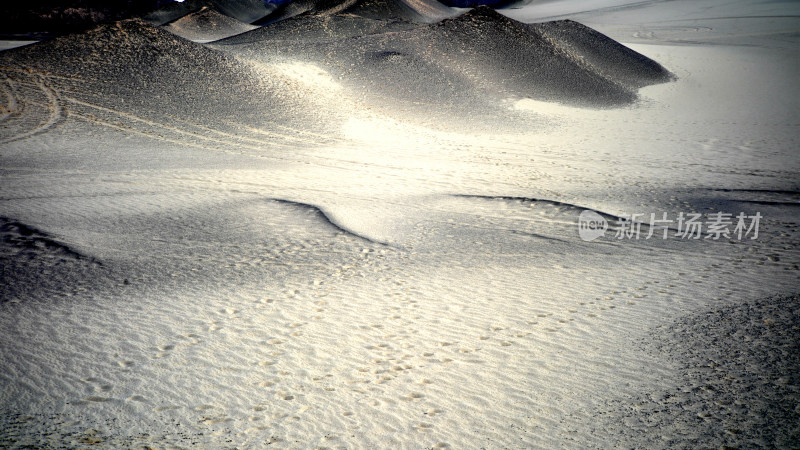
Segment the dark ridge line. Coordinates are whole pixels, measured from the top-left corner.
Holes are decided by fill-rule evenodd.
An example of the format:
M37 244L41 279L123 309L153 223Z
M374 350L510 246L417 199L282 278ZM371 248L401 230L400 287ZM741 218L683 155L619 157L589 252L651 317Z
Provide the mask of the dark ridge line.
M564 17L569 18L581 14L590 13L609 12L634 7L645 6L653 2L650 0L644 0L634 3L603 7L599 8L572 12L566 14L562 14L537 18L536 20L548 20L552 18ZM505 8L508 9L520 9L531 4L532 3L521 0L517 3L511 3L512 8Z
M796 201L788 201L790 202L782 201L755 200L742 200L738 199L733 201L735 202L750 203L767 205L780 206L800 206L800 200Z
M493 228L477 226L473 225L459 224L464 227L483 230L487 230L499 232L507 232L511 234L514 234L531 237L547 240L551 240L556 241L567 244L572 244L573 242L558 238L557 237L547 236L541 234L506 228Z
M513 234L537 238L547 240L556 241L562 243L568 244L572 244L573 242L554 237L541 235L542 234L533 233L517 230L508 230Z
M589 208L569 203L559 201L529 197L507 196L493 196L469 194L449 194L454 197L486 199L491 200L499 200L520 201L533 203L534 202L544 202L559 206L565 206L585 210L590 210L595 212L607 219L617 220L620 217L607 213L603 212L593 208Z
M605 219L616 222L622 217L614 215L592 208L589 208L569 203L559 201L529 197L505 196L493 196L466 194L449 194L454 197L486 199L491 200L502 200L532 202L543 202L552 204L558 206L565 206L583 210L587 210L595 212ZM633 222L634 223L644 227L650 227L650 223L641 221ZM667 230L677 232L677 228L667 227Z
M218 0L188 0L180 2L174 2L165 4L158 8L134 17L139 18L155 26L163 26L185 17L198 11L205 7L243 23L251 23L255 21L260 20L275 10L275 6L271 7L265 2L255 1L251 1L247 4L238 3L242 7L237 9L235 5L230 5L231 2L226 2Z
M2 235L2 243L14 246L19 246L20 242L8 237L10 234L27 242L38 243L44 244L45 248L50 249L54 248L78 260L88 260L102 266L102 263L94 258L82 254L72 249L67 245L52 238L49 234L38 229L27 225L4 216L0 216L0 235Z
M319 214L327 223L336 229L344 233L371 243L395 248L399 248L386 242L379 241L352 231L334 221L322 208L311 204L284 199L276 198L270 198L267 200L275 202L299 207L312 210Z
M645 21L640 23L647 24L654 23L652 24L678 22L697 21L708 20L725 20L748 19L765 19L800 18L800 15L753 15L751 16L733 16L711 17L705 17L690 19L679 19L656 21Z
M587 208L572 204L558 201L528 197L504 196L492 196L465 194L451 194L449 196L465 198L473 198L493 200L504 200L534 202L544 202L560 206L567 206L584 210L590 210L599 214L605 218L616 222L619 217L591 208ZM595 240L587 243L594 245L601 244L599 245L615 246L624 241L628 246L632 242L637 246L639 239L631 241L629 240L611 241ZM661 247L651 247L639 246L639 248L654 251L665 251L673 253L677 250ZM646 222L634 222L645 228L650 228L650 224ZM668 232L677 232L677 228L667 227ZM570 241L562 241L566 243L574 243ZM673 236L668 240L663 240L667 242L671 240ZM723 242L721 241L710 241L713 242ZM662 240L658 238L656 241ZM704 238L703 242L707 242Z
M321 20L327 18L347 17L345 14L334 14L327 16L308 14L303 14L281 20L252 30L203 44L203 45L212 47L219 46L241 46L265 42L262 36L254 37L250 40L238 42L237 40L248 34L256 34L263 33L263 29L269 29L270 26L279 22L294 20L309 19L317 19ZM327 39L318 40L300 41L312 45L319 45L337 41L351 40L360 38L387 34L394 31L379 30L379 31L365 33L341 38L331 37ZM353 16L364 21L382 22L385 24L409 23L417 26L404 31L408 31L426 26L428 24L418 24L399 18L378 19L358 16ZM269 39L268 41L275 44L292 43L298 42L296 38L291 39Z
M759 189L747 189L725 188L712 188L708 190L719 192L740 192L763 193L770 193L792 195L800 195L800 191L788 190Z
M146 19L142 19L147 23L154 26L164 28L168 27L170 25L174 24L180 20L186 18L190 15L201 12L205 8L212 10L224 15L224 14L216 10L215 8L204 5L196 9L191 11L184 15L180 16L158 25L151 23Z

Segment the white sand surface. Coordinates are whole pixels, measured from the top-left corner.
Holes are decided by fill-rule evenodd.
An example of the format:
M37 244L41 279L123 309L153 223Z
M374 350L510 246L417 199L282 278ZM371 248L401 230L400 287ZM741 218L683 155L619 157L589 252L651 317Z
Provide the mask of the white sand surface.
M175 79L142 76L147 83L131 87L107 65L97 63L117 85L44 71L4 71L0 140L0 205L3 276L0 309L0 446L264 448L574 448L622 446L792 445L791 415L767 415L775 430L763 434L764 418L736 411L734 424L717 427L725 412L696 416L715 397L691 391L669 412L698 419L677 427L658 413L663 396L687 386L686 364L697 364L697 352L676 344L676 353L652 346L677 320L712 309L738 308L755 299L796 292L800 286L800 179L797 36L750 19L735 20L718 42L684 39L677 29L633 37L630 31L679 18L711 26L701 3L669 2L610 20L607 8L575 16L668 68L678 79L636 90L637 100L607 109L510 94L485 107L514 117L508 127L452 127L434 117L404 117L325 65L305 53L303 58L230 59L184 44L173 58L153 60L185 68ZM588 208L604 215L725 212L763 215L757 239L615 239L613 232L588 243L578 237L578 215ZM191 88L192 97L157 92L171 82ZM717 343L733 352L747 345L747 337ZM164 42L158 33L113 44ZM785 378L780 392L794 392L796 405L796 378ZM535 3L515 12L536 20ZM207 62L207 71L185 69L189 61ZM754 360L748 376L771 371ZM789 2L772 14L792 16Z

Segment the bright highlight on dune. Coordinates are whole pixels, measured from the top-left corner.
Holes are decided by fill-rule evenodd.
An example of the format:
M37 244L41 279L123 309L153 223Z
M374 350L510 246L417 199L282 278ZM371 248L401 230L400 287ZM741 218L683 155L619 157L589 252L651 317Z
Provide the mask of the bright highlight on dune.
M800 447L798 395L800 296L800 156L796 153L798 114L797 5L793 2L565 0L458 9L430 0L297 0L280 4L251 0L166 2L149 14L55 37L35 30L0 41L0 79L0 448L697 448Z
M301 83L313 89L327 92L330 94L341 89L341 86L324 70L313 64L301 62L285 63L275 64L273 67L286 76Z

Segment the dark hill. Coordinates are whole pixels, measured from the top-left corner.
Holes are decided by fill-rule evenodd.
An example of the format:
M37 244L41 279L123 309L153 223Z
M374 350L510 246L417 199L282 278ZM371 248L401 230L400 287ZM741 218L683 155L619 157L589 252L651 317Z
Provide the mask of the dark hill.
M171 2L142 16L146 22L155 25L164 25L206 7L217 11L225 15L245 23L251 23L263 18L275 10L276 6L261 0L186 0L182 2Z
M374 102L392 108L415 105L446 110L453 108L465 116L467 108L487 109L505 99L526 97L581 106L604 107L624 105L636 101L638 87L669 80L672 75L656 62L585 26L572 22L528 25L508 18L487 7L479 7L457 17L430 24L417 24L407 21L378 21L348 14L337 14L323 18L306 14L218 42L215 48L247 58L268 62L283 58L296 58L317 63L330 72L344 84Z
M64 36L29 46L0 53L0 74L28 91L40 90L42 99L51 103L56 110L115 128L129 129L156 137L170 135L184 143L220 144L229 145L242 139L241 127L268 130L275 126L284 127L299 123L322 130L324 126L317 116L324 114L324 106L298 91L296 86L268 68L257 68L223 53L186 40L139 20L130 20L100 27L84 33ZM263 138L265 148L274 140ZM35 98L33 92L26 97Z
M372 19L384 20L391 19L399 19L419 23L432 23L456 15L458 10L453 9L442 4L436 0L295 0L284 4L257 23L263 25L272 24L295 16L346 14Z
M168 24L164 25L164 28L172 33L190 40L207 42L221 39L246 32L252 30L256 26L246 24L228 16L224 15L209 7L204 7L199 10L182 17Z

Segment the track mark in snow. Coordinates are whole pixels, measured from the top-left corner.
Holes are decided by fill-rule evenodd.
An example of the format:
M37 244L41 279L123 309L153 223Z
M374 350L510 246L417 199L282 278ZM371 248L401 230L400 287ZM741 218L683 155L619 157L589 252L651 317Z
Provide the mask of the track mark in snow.
M16 96L14 94L15 89L14 86L14 82L6 76L4 80L7 87L3 89L7 99L7 104L0 109L0 122L7 120L11 115L18 114L21 112Z
M45 132L56 126L63 118L63 111L57 94L55 90L48 86L43 77L37 77L36 86L43 94L47 101L46 108L48 112L47 119L32 129L28 131L0 140L0 144L4 144L28 138Z
M333 220L330 215L321 208L317 206L305 203L282 199L272 198L268 200L271 201L299 207L313 211L318 217L329 225L346 234L352 236L362 239L374 244L393 247L391 244L374 239L347 228Z
M6 245L25 251L31 251L35 252L44 250L57 253L77 259L83 259L88 258L83 255L73 250L66 245L59 242L51 238L48 234L37 229L5 217L0 217L0 240L5 248Z
M258 147L248 146L244 146L240 143L228 140L224 140L186 131L183 129L156 122L128 113L94 104L69 97L63 99L73 104L95 109L107 113L114 114L126 119L145 124L145 125L171 132L183 137L192 138L217 144L228 145L232 147L243 147L256 150L262 150ZM122 126L121 129L127 129L127 126ZM155 137L158 135L152 135Z

